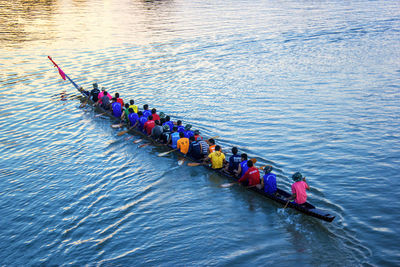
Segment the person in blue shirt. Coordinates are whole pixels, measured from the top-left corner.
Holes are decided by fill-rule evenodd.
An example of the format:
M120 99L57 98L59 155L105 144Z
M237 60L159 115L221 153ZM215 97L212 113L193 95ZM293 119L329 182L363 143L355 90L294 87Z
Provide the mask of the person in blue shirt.
M147 117L143 116L143 112L141 111L138 112L139 120L139 130L143 132L144 131L143 129L144 125L147 121Z
M192 137L193 136L194 138L194 132L190 130L192 126L189 124L188 123L185 127L185 137L188 138Z
M133 128L135 128L139 123L139 116L138 114L134 112L133 108L129 108L128 110L129 112L128 119L130 123L130 127Z
M143 105L143 116L147 118L146 119L151 115L153 114L151 112L148 108L148 104L144 104L146 105Z
M185 132L185 128L182 124L182 122L183 121L179 120L177 122L177 130L179 133L182 132L184 133Z
M118 101L117 103L117 98L113 97L115 98L112 98L112 102L111 107L113 116L117 118L120 118L122 114L122 108L120 103Z
M233 155L229 157L229 163L226 168L226 170L230 173L234 173L234 171L238 169L239 165L241 162L241 156L236 154L238 153L238 147L233 147L232 150L231 150Z
M170 122L170 116L166 116L165 119L166 120L164 124L163 123L163 127L164 125L168 125L170 129L171 132L174 126L174 124L171 120Z
M265 175L264 173L263 180L264 188L264 192L270 194L275 194L277 190L276 177L276 175L270 172L273 170L273 167L269 165L264 168Z
M177 147L177 142L180 138L179 133L176 126L174 126L173 129L172 134L171 132L169 143L173 149L176 149Z
M245 174L248 169L247 163L248 159L248 157L246 153L242 153L241 156L241 161L236 172L237 177L241 177Z

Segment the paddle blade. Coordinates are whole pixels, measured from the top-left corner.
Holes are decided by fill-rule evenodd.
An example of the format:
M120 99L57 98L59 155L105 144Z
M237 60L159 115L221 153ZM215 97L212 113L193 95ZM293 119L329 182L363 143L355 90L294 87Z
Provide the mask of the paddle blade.
M129 136L125 138L125 140L129 140L133 138L133 136Z
M102 113L100 114L96 114L95 116L96 118L102 116L106 114L107 113Z
M122 131L120 132L116 135L121 136L127 133L129 131Z
M264 170L265 167L269 165L264 165L259 167L260 170Z
M185 160L186 159L181 159L183 160L179 160L178 163L179 166L183 165L183 164Z
M114 124L110 126L113 128L119 128L123 126L122 124Z
M257 159L255 158L251 158L253 159L249 159L253 162L254 165L257 161Z
M231 187L232 186L238 183L223 183L225 184L221 184L220 187L225 188Z
M136 144L139 143L144 139L136 139L138 140L135 140L132 142Z
M138 147L141 148L151 145L149 144L151 143L145 143L147 144L143 144Z
M166 152L160 153L159 152L158 156L161 157L166 155L176 150L177 149L174 149Z
M187 166L198 166L203 165L203 163L188 163Z

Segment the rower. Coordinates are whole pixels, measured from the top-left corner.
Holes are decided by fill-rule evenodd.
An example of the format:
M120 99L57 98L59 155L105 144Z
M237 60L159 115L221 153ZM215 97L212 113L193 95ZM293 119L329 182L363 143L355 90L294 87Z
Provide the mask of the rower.
M143 112L141 111L138 112L139 120L139 129L142 133L143 131L144 124L147 122L147 117L143 116Z
M238 153L238 147L233 147L231 151L233 155L229 157L229 164L226 168L227 171L232 174L236 170L237 170L239 165L241 161L241 156L236 154Z
M177 141L178 141L180 137L179 138L179 133L177 132L177 128L178 127L174 126L168 142L168 144L170 144L174 150L175 149L177 148Z
M110 101L112 98L112 96L110 94L106 92L105 87L103 87L102 86L101 91L98 95L98 102L97 100L96 105L99 105L103 104L103 99L102 99L104 95L107 95ZM109 101L108 102L109 104Z
M160 138L162 142L162 143L167 144L168 144L168 142L170 138L170 133L171 135L169 128L169 127L170 126L166 125L161 126L163 127L163 133L161 134L161 138Z
M189 139L184 136L186 135L182 132L180 132L179 135L180 139L177 142L177 149L182 153L186 155L188 153L189 149Z
M177 121L177 126L179 134L181 132L185 133L183 132L185 132L185 128L182 124L182 121L180 120Z
M190 141L189 150L190 157L191 157L196 160L199 160L203 158L201 151L201 146L200 141L196 141L194 137L195 136L191 136L190 138L189 136L189 143Z
M129 104L127 103L126 102L121 116L121 121L125 120L128 125L129 121Z
M295 183L293 183L291 187L292 193L292 195L288 198L288 202L294 200L294 202L300 205L305 203L307 200L307 195L306 190L310 189L305 177L302 177L302 174L299 172L297 172L292 175L292 178Z
M172 131L174 126L173 122L170 120L170 116L166 116L165 118L166 122L162 125L168 125L170 129L168 130Z
M209 146L207 142L199 138L199 139L196 140L199 142L201 149L201 154L202 158L204 158L208 156L209 155L208 150L209 152Z
M151 133L151 137L155 140L159 140L161 136L161 135L163 132L163 128L160 123L160 120L155 120L155 126L152 130Z
M147 118L151 115L151 112L148 108L148 104L144 104L146 105L143 105L143 116Z
M113 97L115 98L112 98L111 108L113 116L117 118L121 118L122 112L121 105L118 101L117 103L117 98ZM105 98L107 98L106 96Z
M256 168L251 160L248 160L247 163L248 169L244 174L238 181L240 183L241 183L246 186L257 186L258 189L262 188L262 186L260 183L260 176L258 168Z
M209 149L208 153L210 154L214 152L215 150L216 145L215 144L215 140L211 138L212 139L208 139L208 141L207 141L209 145Z
M262 182L263 182L264 186L264 192L268 194L275 194L277 190L276 177L276 175L272 173L271 172L273 168L273 167L269 165L264 168L264 174Z
M214 169L222 169L223 166L226 162L224 153L222 153L221 148L218 144L216 147L215 145L215 151L208 155L208 159L207 157L206 161L211 161L211 168Z
M148 134L146 135L151 135L152 130L155 126L155 120L154 122L153 118L151 114L148 118L148 120L144 123L143 127L144 131Z
M115 98L116 98L118 103L120 103L121 107L124 107L124 103L122 99L122 97L121 99L119 93L115 93Z
M103 96L100 98L99 98L98 102L102 108L106 110L110 110L111 106L110 108L110 100L111 95L104 90L105 91L102 91L99 95L102 93L103 93Z
M192 126L189 124L188 123L185 127L185 137L189 138L193 136L194 138L194 132L190 130Z
M138 109L137 105L133 104L135 103L133 99L132 99L128 102L131 102L129 104L129 108L132 108L136 114L137 112L138 114Z
M160 116L156 113L156 109L154 107L151 111L153 118L153 120L157 121L155 120L160 120Z
M201 140L203 140L203 138L204 137L200 136L200 131L199 130L195 130L194 132L194 136L196 141Z
M137 126L139 123L139 115L137 113L136 114L132 108L130 108L128 109L129 113L128 119L130 123L130 127L133 128L137 127Z
M98 90L98 85L97 83L93 83L93 89L90 91L90 95L93 102L96 103L98 100L98 96L100 92L99 88Z
M248 169L247 163L248 157L246 153L242 153L241 156L241 162L238 166L238 168L236 172L236 174L238 177L242 177L244 174Z

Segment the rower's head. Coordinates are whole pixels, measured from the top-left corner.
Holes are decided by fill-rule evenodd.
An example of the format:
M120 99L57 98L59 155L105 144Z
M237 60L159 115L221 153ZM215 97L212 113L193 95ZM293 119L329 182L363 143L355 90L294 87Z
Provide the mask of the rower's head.
M237 147L233 147L232 150L231 150L233 155L236 155L238 152L238 148Z
M253 167L254 163L253 165L253 161L249 160L247 161L247 165L250 169L250 167Z
M155 124L158 125L160 125L160 121L159 120L155 120Z
M299 172L297 172L293 174L292 177L293 181L297 182L302 180L302 178L303 178L301 173Z
M273 169L274 168L270 165L267 165L264 169L265 174L266 174L270 173Z
M220 152L221 151L221 147L218 145L215 146L215 151L219 151Z
M138 116L141 117L143 116L143 112L142 111L138 111Z
M115 93L115 98L119 98L120 97L119 93Z
M184 138L185 136L186 135L182 132L179 133L180 138Z
M103 91L104 87L103 87L102 90L104 94L104 96L107 96L108 94L108 92L104 90Z
M207 141L212 145L214 145L215 144L215 140L211 138Z
M134 100L131 99L130 101L130 105L134 105Z
M242 153L241 156L241 160L244 161L246 160L247 162L248 157L246 153Z
M94 89L98 89L98 84L97 83L93 83L93 87Z
M160 112L159 116L160 118L164 118L165 120L165 116L166 116L164 112Z
M188 124L185 126L185 130L188 131L191 129L192 125Z
M182 121L180 120L178 120L177 123L178 126L181 126L182 125Z
M129 113L134 113L134 110L131 108L128 109ZM128 106L129 108L129 105Z
M163 124L166 122L165 119L166 118L160 118L160 123Z
M178 129L177 126L173 126L173 132L177 132Z
M200 131L199 130L195 130L194 133L194 135L199 135L200 133Z
M169 126L168 125L164 125L163 128L164 133L165 132L169 132L170 130Z
M128 103L124 103L126 104L124 105L126 109L128 109L129 112L129 104Z
M148 110L148 104L144 104L143 107L144 110Z
M170 121L170 116L167 116L165 117L166 121Z
M102 86L101 91L105 92L105 90L106 90L104 86L103 88Z
M191 141L189 142L194 142L195 141L195 137L194 136L190 136L189 140Z
M113 103L114 102L117 102L117 97L116 99L115 97L111 99Z
M156 114L156 109L154 107L151 111L152 114Z
M147 117L149 118L148 119L149 121L153 120L153 116L151 115Z

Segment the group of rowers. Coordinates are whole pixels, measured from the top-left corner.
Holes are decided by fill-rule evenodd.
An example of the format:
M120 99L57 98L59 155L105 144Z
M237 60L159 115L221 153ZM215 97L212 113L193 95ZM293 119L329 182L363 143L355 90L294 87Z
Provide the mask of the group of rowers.
M204 140L199 130L191 130L192 126L189 124L183 126L180 120L173 122L170 117L161 112L157 115L157 110L154 108L150 110L147 104L143 105L143 111L139 111L133 99L126 103L121 99L119 93L115 93L114 98L102 87L100 91L96 82L91 91L86 91L81 88L80 91L90 98L95 104L112 113L114 117L119 118L126 123L128 130L135 129L142 132L157 142L167 145L196 160L201 161L205 164L211 164L212 169L225 171L238 178L237 182L249 187L256 187L268 194L276 194L277 190L276 179L276 175L272 173L273 167L269 165L264 167L264 176L260 179L259 169L254 166L254 160L249 160L246 153L238 154L237 146L231 149L232 154L227 162L220 146L216 144L213 138ZM291 188L293 194L286 200L293 201L298 204L304 204L307 199L306 190L310 190L305 178L298 171L291 177L294 181Z

